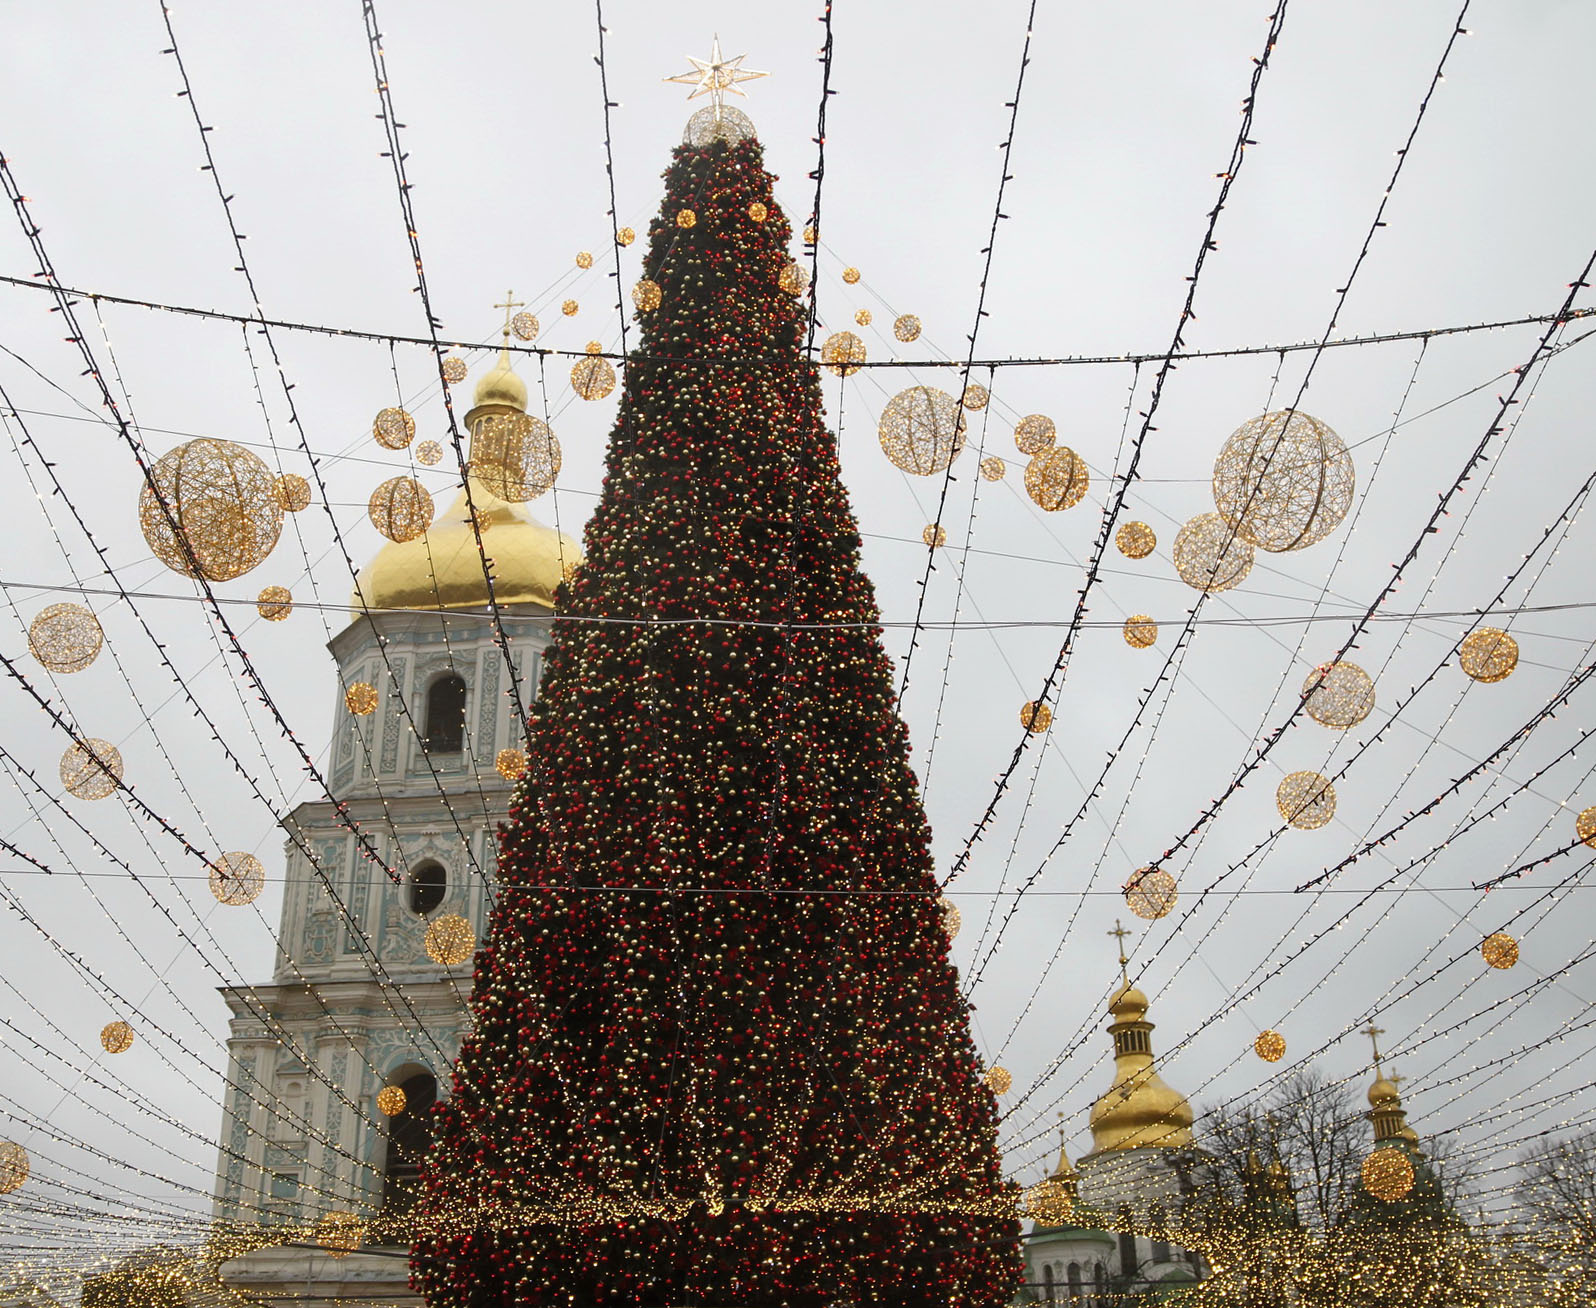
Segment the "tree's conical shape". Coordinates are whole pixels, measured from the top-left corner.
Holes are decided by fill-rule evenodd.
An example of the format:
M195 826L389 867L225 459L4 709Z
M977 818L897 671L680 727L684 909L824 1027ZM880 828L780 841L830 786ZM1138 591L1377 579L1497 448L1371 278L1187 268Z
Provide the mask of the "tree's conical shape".
M939 912L926 826L859 545L795 299L778 285L792 231L774 200L757 141L677 150L644 271L662 291L627 370L601 501L586 531L587 562L567 586L529 736L530 767L503 835L499 899L476 972L473 1033L464 1044L415 1217L414 1280L434 1308L492 1305L1004 1305L1019 1282L1013 1195L1000 1177L993 1098L982 1083Z

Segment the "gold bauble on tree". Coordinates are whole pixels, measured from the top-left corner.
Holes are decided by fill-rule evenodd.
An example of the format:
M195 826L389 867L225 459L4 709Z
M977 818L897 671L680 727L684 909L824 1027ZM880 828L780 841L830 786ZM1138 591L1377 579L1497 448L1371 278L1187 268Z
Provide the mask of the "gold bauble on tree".
M341 1211L326 1213L318 1222L315 1229L315 1237L318 1245L333 1258L342 1258L359 1249L364 1235L364 1226L357 1214Z
M103 631L95 615L85 607L70 603L58 603L46 607L33 619L28 631L29 648L36 660L53 673L68 674L84 670L94 662L103 646Z
M1139 521L1130 521L1121 525L1116 533L1115 540L1116 545L1122 554L1131 559L1143 559L1156 548L1157 540L1155 532L1147 523Z
M140 528L149 547L166 566L185 576L220 582L233 579L255 568L270 554L280 535L284 510L273 474L257 456L234 442L200 438L175 447L154 464L139 499Z
M896 339L903 342L910 342L915 340L920 336L922 329L921 321L917 316L910 314L897 316L893 324L893 333Z
M980 475L987 481L997 481L1002 479L1006 472L1006 462L998 456L987 456L981 460L979 467Z
M753 222L762 223L768 218L768 208L763 202L755 200L748 207L748 215Z
M682 209L677 213L675 221L677 226L682 229L691 229L696 225L697 219L696 213L690 209Z
M1576 831L1578 839L1587 846L1596 848L1596 806L1591 806L1581 811L1576 818Z
M444 914L431 922L426 931L424 940L426 952L433 961L445 966L455 966L470 959L476 947L475 934L468 920L458 914Z
M511 503L528 502L546 493L554 484L562 465L562 450L557 437L543 421L526 414L490 414L478 420L473 429L471 448L471 473L494 496Z
M1046 731L1052 720L1052 711L1046 704L1036 701L1029 701L1022 706L1019 716L1021 724L1029 734L1039 734Z
M540 328L539 320L533 314L524 311L515 314L511 321L511 329L518 339L525 341L531 341L538 335Z
M278 476L274 482L274 495L285 512L298 512L308 507L311 501L311 488L306 478L297 474L287 473Z
M379 1111L386 1116L392 1117L403 1113L407 1105L407 1097L404 1090L399 1085L386 1085L378 1093L376 1100Z
M1375 689L1371 678L1360 666L1341 660L1332 664L1316 666L1304 681L1301 691L1309 716L1322 725L1339 730L1349 729L1364 720L1375 706Z
M1014 434L1015 446L1024 454L1035 456L1052 447L1056 440L1056 426L1051 418L1042 414L1032 414L1024 417L1017 423Z
M847 331L831 334L823 343L821 349L821 360L834 373L840 376L848 376L857 373L867 357L865 343L857 334Z
M414 418L404 408L388 407L378 412L373 424L373 437L382 448L393 450L407 449L413 439L416 429Z
M457 384L465 379L468 370L465 361L457 356L447 356L442 360L441 369L445 381L452 385Z
M378 531L389 540L400 543L419 538L427 531L433 520L435 509L432 495L418 480L404 476L396 476L380 484L372 493L368 502L368 517Z
M123 776L123 761L119 751L112 743L89 736L63 753L58 766L58 773L61 783L69 793L80 799L100 800L114 793Z
M1258 1057L1265 1062L1278 1062L1286 1053L1286 1041L1282 1034L1272 1029L1266 1029L1255 1038L1254 1049Z
M135 1038L133 1030L127 1022L120 1020L115 1020L103 1026L100 1036L100 1043L105 1051L112 1054L124 1052L132 1046Z
M1148 867L1132 873L1122 889L1128 907L1137 916L1147 920L1157 920L1167 915L1178 901L1178 887L1174 877L1161 869Z
M287 588L273 585L263 588L257 598L257 610L261 618L270 621L283 621L292 613L293 604L291 592Z
M995 1065L984 1073L985 1083L995 1096L1001 1096L1006 1095L1012 1087L1013 1078L1009 1070L999 1065Z
M222 854L210 865L208 880L210 891L219 903L229 906L242 906L253 902L262 892L265 882L265 870L259 859L246 851L230 851Z
M1511 969L1517 962L1519 957L1519 946L1517 940L1511 935L1505 932L1496 932L1485 938L1481 944L1481 951L1484 961L1492 968L1503 970Z
M0 1142L0 1195L11 1193L25 1183L30 1173L30 1162L26 1149L18 1143L9 1140Z
M1470 633L1462 642L1459 649L1460 664L1466 675L1477 682L1492 683L1505 679L1513 672L1518 661L1519 652L1516 640L1504 630L1491 627L1481 627Z
M616 373L609 361L601 357L599 352L602 348L598 342L589 342L586 356L573 365L570 376L572 388L583 400L594 401L605 398L614 390L616 383Z
M438 441L426 440L419 443L415 448L414 455L417 463L426 466L436 466L442 459L444 451L442 446Z
M495 767L498 773L508 781L516 781L526 773L529 763L528 753L524 750L517 748L503 748L496 754Z
M931 475L945 471L964 447L966 421L954 397L936 388L917 386L905 390L892 397L883 409L878 428L880 444L890 461L902 470L917 475Z
M1416 1177L1412 1163L1405 1150L1389 1146L1377 1148L1365 1158L1361 1168L1362 1183L1366 1191L1377 1199L1388 1202L1400 1200L1412 1190Z
M346 707L351 714L362 716L371 714L378 707L378 693L375 687L366 682L355 682L347 687L344 698Z
M1134 648L1148 648L1156 642L1158 635L1158 625L1149 615L1137 614L1126 619L1123 628L1123 637L1127 644Z
M1304 413L1284 410L1264 414L1243 424L1224 444L1214 466L1213 495L1220 516L1246 542L1274 553L1307 548L1337 529L1350 507L1355 487L1354 465L1345 444L1326 424Z
M962 406L968 411L979 411L985 408L990 400L990 394L987 388L977 383L972 382L965 386L961 399Z
M1208 593L1217 593L1230 589L1245 580L1253 565L1255 554L1254 547L1235 533L1218 514L1200 514L1186 522L1177 535L1173 548L1174 563L1178 574L1189 587Z
M1028 463L1025 474L1025 488L1028 495L1040 508L1050 512L1066 510L1079 503L1089 488L1089 473L1084 461L1068 447L1058 446L1038 453Z
M645 278L635 284L631 293L634 304L640 312L649 312L658 308L662 301L662 288L655 282Z
M945 530L940 524L933 523L925 526L922 532L922 542L933 549L945 546L947 538Z
M1325 825L1333 818L1336 808L1336 793L1330 780L1316 771L1307 770L1292 772L1283 778L1277 788L1277 808L1281 817L1293 827L1302 830L1315 830Z

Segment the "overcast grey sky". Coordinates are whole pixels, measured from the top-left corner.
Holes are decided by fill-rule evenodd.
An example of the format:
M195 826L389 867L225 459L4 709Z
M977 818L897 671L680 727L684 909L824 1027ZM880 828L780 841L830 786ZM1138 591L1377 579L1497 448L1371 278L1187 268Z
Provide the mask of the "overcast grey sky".
M1352 656L1376 677L1380 707L1345 735L1300 719L1213 823L1168 864L1183 886L1179 909L1133 941L1168 1080L1203 1106L1268 1087L1250 1041L1269 1026L1332 1074L1367 1084L1368 1040L1342 1034L1377 1007L1420 1134L1455 1133L1498 1189L1522 1140L1585 1121L1585 1013L1596 992L1582 885L1589 854L1572 853L1486 897L1469 884L1566 845L1596 786L1573 743L1591 715L1587 690L1478 779L1313 895L1288 894L1439 793L1538 711L1593 654L1590 608L1514 617L1523 662L1507 682L1477 686L1446 666L1364 753L1358 751L1468 630L1458 616L1374 622ZM1004 1136L1012 1173L1032 1180L1050 1160L1060 1111L1083 1152L1088 1104L1110 1084L1103 1015L1122 880L1181 837L1293 705L1300 683L1381 589L1459 473L1544 328L1530 326L1326 351L1301 404L1354 446L1357 524L1298 554L1261 555L1247 582L1206 605L1201 626L1059 853L1042 863L1119 743L1197 594L1176 580L1169 551L1180 522L1209 510L1212 457L1236 425L1297 395L1308 354L1187 361L1169 377L1126 509L1159 534L1158 552L1137 564L1110 550L1045 748L1031 746L957 890L965 924L954 953L970 976L990 908L1042 867L972 995L981 1050L1016 1074ZM1151 354L1168 348L1268 21L1262 3L1039 4L977 352L983 359ZM118 657L54 684L26 654L25 623L74 583L112 585L23 440L23 423L108 551L119 587L166 596L142 604L184 678L283 805L310 797L295 756L219 648L191 585L153 560L137 529L138 469L110 429L45 293L0 285L0 380L19 412L0 439L6 542L0 650L91 733L119 744L138 795L207 848L252 849L280 876L280 833L190 714L126 606L93 597ZM577 5L383 2L378 5L431 292L449 338L490 341L506 286L533 304L550 348L618 343L593 10ZM973 437L1010 463L1004 482L976 484L973 454L957 463L925 619L1043 624L922 635L905 706L943 868L962 848L1019 736L1018 710L1047 676L1154 370L1116 362L999 369ZM828 331L871 308L870 357L947 358L971 333L1028 7L837 2L818 309ZM1596 13L1588 4L1477 0L1335 334L1413 332L1548 313L1559 306L1593 246L1588 70ZM356 3L178 6L173 21L266 313L279 319L425 335ZM65 285L170 304L250 312L157 3L11 6L0 76L0 142ZM1460 0L1292 0L1185 340L1197 350L1315 341L1325 330L1459 10ZM7 855L0 887L44 929L196 1051L183 1082L142 1042L113 1068L130 1088L208 1132L217 1124L225 1008L185 939L202 918L240 980L268 977L280 883L249 910L218 909L179 849L113 799L71 811L153 886L170 919L118 876L45 878ZM182 1209L203 1209L214 1158L84 1080L107 1008L13 910L0 915L1 1134L27 1142L41 1173ZM645 229L689 108L683 88L661 84L712 37L770 74L747 100L789 214L808 210L818 89L819 4L743 5L606 3L618 220ZM1436 534L1428 534L1387 610L1449 615L1487 603L1591 473L1591 367L1573 322ZM154 454L196 434L280 445L284 468L305 470L274 374L253 377L237 326L109 305L79 310ZM427 351L282 331L283 366L358 564L380 544L363 511L371 486L405 466L369 440L371 415L401 391L427 436L444 422ZM880 453L874 424L892 390L953 377L928 368L826 379L826 399L886 620L911 621L938 480L904 477ZM333 728L332 611L271 625L237 611L248 653L299 737L321 752ZM566 458L558 489L531 509L573 535L592 507L615 400L582 404L551 360L547 394ZM339 604L350 580L325 519L303 514L267 563L219 592L243 600L274 583ZM1046 412L1094 472L1081 506L1045 515L1024 497L1013 421ZM1509 607L1590 603L1591 525L1576 515L1506 593ZM0 786L4 838L60 871L115 872L85 837L34 818L21 788ZM12 679L0 683L0 745L50 785L63 740ZM1284 771L1342 768L1335 822L1268 842ZM1503 927L1523 942L1517 969L1489 972L1476 944ZM36 272L19 224L0 221L0 275ZM1131 612L1160 621L1158 646L1133 652L1116 627ZM890 339L893 312L917 313L927 334L911 347ZM636 279L641 243L624 253L621 283ZM181 772L171 777L145 715Z

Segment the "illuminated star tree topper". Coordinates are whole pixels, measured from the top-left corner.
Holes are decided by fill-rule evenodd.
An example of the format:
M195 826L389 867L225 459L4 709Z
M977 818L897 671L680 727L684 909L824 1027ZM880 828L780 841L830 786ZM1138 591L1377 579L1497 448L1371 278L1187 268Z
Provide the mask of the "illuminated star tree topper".
M725 94L746 95L736 87L738 83L768 76L767 72L745 69L740 66L746 55L742 54L729 58L722 57L717 34L713 39L709 60L704 60L688 55L687 59L694 66L694 70L663 79L667 82L689 85L695 88L689 96L690 100L704 94L711 96L716 122L721 121Z

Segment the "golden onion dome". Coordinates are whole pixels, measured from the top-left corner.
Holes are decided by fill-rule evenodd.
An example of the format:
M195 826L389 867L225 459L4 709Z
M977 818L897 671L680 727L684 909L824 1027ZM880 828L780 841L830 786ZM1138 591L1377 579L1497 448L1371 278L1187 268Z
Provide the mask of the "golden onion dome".
M525 412L528 399L526 383L514 372L507 347L501 349L498 360L494 368L479 379L475 388L472 414L487 406L501 405L519 412ZM468 414L467 421L469 425L472 415Z
M1150 1037L1155 1025L1145 1020L1149 1005L1146 995L1126 980L1110 999L1109 1012L1113 1019L1108 1028L1114 1042L1116 1064L1114 1086L1093 1105L1089 1121L1095 1153L1146 1147L1184 1147L1192 1145L1194 1115L1188 1100L1161 1080L1154 1066Z
M1381 1075L1370 1087L1367 1093L1367 1097L1371 1106L1378 1107L1388 1103L1399 1102L1399 1095L1397 1087L1391 1080Z
M453 503L422 536L404 543L387 543L361 573L353 603L358 609L362 599L369 610L486 608L489 602L488 590L463 488ZM493 565L494 597L500 605L533 605L552 611L555 592L567 566L581 562L581 547L570 538L524 514L520 508L492 495L479 480L471 479L471 494L482 530L482 546Z
M1108 1012L1118 1021L1139 1021L1144 1017L1149 1007L1149 1001L1144 993L1125 981L1110 999Z

